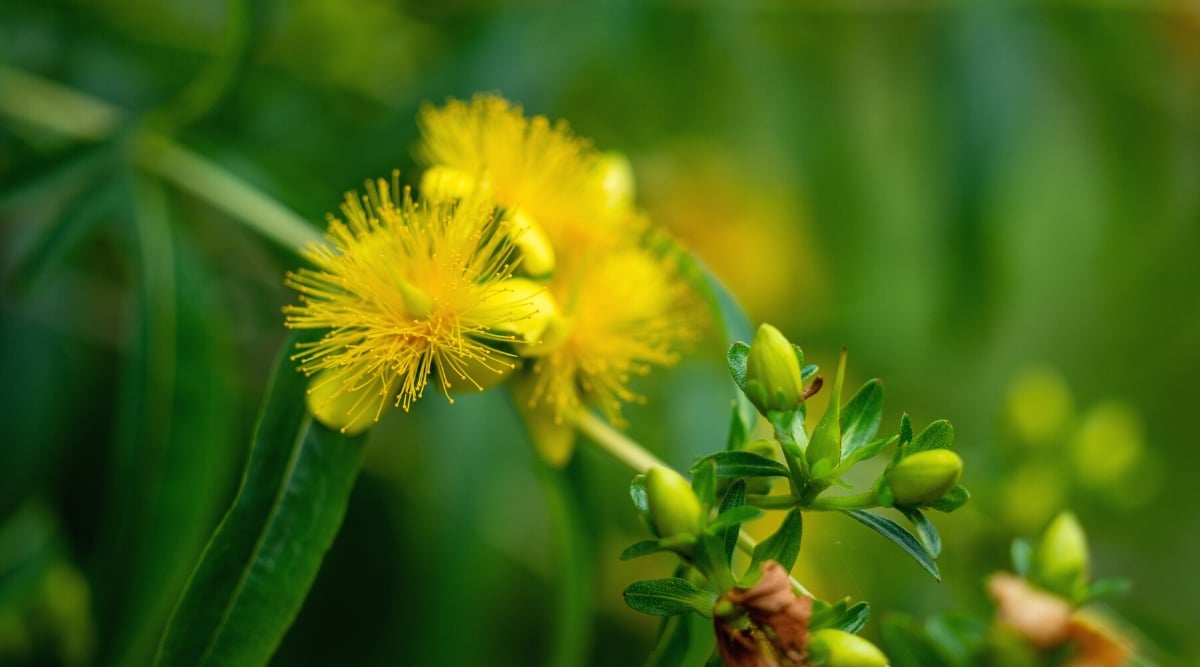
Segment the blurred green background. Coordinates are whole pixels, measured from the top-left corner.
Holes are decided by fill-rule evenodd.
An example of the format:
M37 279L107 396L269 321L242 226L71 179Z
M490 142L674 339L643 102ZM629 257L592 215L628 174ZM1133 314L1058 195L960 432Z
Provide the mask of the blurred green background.
M890 426L907 410L918 427L941 416L953 420L975 500L964 513L936 517L946 540L940 585L855 523L818 515L808 522L798 573L819 596L869 599L876 611L988 610L980 577L1006 565L1010 538L1037 533L1058 507L1074 507L1091 534L1096 574L1130 576L1136 589L1110 607L1142 632L1141 644L1166 665L1200 660L1200 594L1195 389L1200 353L1200 6L1182 2L594 2L417 2L105 0L74 2L11 0L0 6L0 62L110 103L126 113L117 131L99 141L71 139L10 112L22 106L21 89L0 76L0 181L0 665L146 665L195 558L235 491L270 362L282 339L283 273L300 260L204 200L134 166L134 142L145 127L163 132L320 226L346 190L398 167L411 181L418 106L492 90L631 157L641 205L694 249L733 287L755 320L772 320L826 368L847 345L853 382L884 377ZM540 664L582 645L592 664L639 664L653 643L656 622L625 609L618 592L635 577L667 575L669 557L619 562L620 549L643 536L627 497L628 472L584 448L556 492L547 494L505 395L498 391L448 404L433 396L378 427L343 529L275 664ZM628 410L636 434L677 466L723 445L728 388L714 340L679 367L640 386L651 401ZM554 535L564 501L587 519L572 520L584 557L565 562ZM560 612L560 599L574 599L583 616Z

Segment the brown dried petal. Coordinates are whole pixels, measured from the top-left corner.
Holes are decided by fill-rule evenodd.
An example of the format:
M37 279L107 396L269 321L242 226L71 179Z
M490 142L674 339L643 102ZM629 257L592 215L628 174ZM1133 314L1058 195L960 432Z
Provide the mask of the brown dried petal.
M1101 619L1081 610L1071 617L1068 629L1069 640L1076 646L1076 653L1066 667L1121 667L1133 655L1133 649L1128 640Z
M746 629L734 628L722 619L716 619L718 645L725 663L733 667L787 667L804 664L807 648L809 623L812 611L812 598L797 596L792 589L787 571L778 562L768 561L761 565L762 576L754 586L748 589L732 589L725 594L725 598L745 611L752 625Z
M989 593L997 604L997 621L1014 629L1036 646L1043 649L1059 645L1067 640L1068 626L1072 608L1065 600L1033 588L1022 578L1006 573L997 573L989 577L987 584Z

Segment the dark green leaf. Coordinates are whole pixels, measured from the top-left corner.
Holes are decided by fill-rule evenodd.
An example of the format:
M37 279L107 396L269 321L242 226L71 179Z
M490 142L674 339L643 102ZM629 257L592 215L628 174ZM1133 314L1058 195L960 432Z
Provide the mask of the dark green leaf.
M916 535L931 557L937 559L940 555L942 547L940 536L936 528L928 518L916 507L898 507L902 514L912 522L916 530Z
M731 412L730 427L726 444L726 451L732 451L741 450L745 445L749 438L749 434L754 424L748 424L743 421L741 412L736 401L731 404Z
M844 349L839 359L838 369L826 411L814 429L811 439L808 444L805 455L814 479L820 479L828 475L841 460L842 444L842 433L840 413L841 389L843 385L846 361L846 353Z
M14 282L26 291L36 289L41 281L63 262L70 252L81 244L98 224L119 209L126 193L115 179L96 180L67 206L56 223L47 225L40 235L30 244L28 250L20 254L16 259Z
M659 540L645 540L636 543L626 548L620 555L620 560L628 560L667 550L662 547Z
M719 533L725 529L730 529L735 528L741 524L761 517L764 513L762 509L756 507L743 505L720 513L709 525L709 530L715 533Z
M847 608L845 612L828 626L836 629L855 634L864 628L870 617L870 605L863 600Z
M660 616L672 616L693 611L705 616L711 616L712 608L717 596L710 591L698 587L685 579L679 578L663 578L657 579L635 581L626 588L623 594L626 604L635 610L646 614Z
M940 581L940 574L936 563L919 541L899 524L885 517L861 510L850 510L845 513L901 547L907 553L911 556L928 572Z
M746 483L742 480L737 480L726 492L718 513L723 514L734 509L744 506L747 494ZM732 526L725 530L723 536L726 555L727 560L731 559L737 543L740 530L739 526Z
M1124 578L1114 577L1096 580L1089 585L1086 590L1085 599L1090 600L1100 597L1119 596L1127 595L1132 589L1132 582Z
M691 468L693 474L699 473L701 468L715 463L715 474L720 477L786 477L789 473L787 467L776 461L748 451L725 451L706 456L698 460Z
M848 458L856 451L868 444L877 432L882 421L883 385L879 379L872 379L863 385L843 409L841 416L842 440L842 460Z
M732 344L728 350L726 358L728 368L732 378L739 389L745 390L747 369L747 362L749 351L749 345L741 341L737 341Z
M47 193L73 185L81 178L89 178L107 166L119 155L116 141L107 140L100 142L83 141L71 144L62 149L38 159L30 159L21 163L21 168L10 172L0 191L0 209L31 201Z
M695 614L664 617L661 622L657 643L647 662L645 667L679 667L698 664L712 652L715 640L712 628L712 620Z
M287 359L296 342L315 337L310 331L290 337L277 362L258 424L246 473L236 499L207 546L174 613L160 646L157 665L262 665L267 662L298 611L339 528L356 478L363 449L363 437L347 438L316 423L305 409L306 378Z
M956 485L942 497L930 505L931 508L942 512L951 512L961 507L969 501L970 497L969 491L963 485Z
M903 447L911 442L913 438L913 431L910 418L908 414L904 413L901 419L901 425L899 435L900 439L899 442L901 447Z
M949 421L945 420L934 421L915 437L908 449L906 455L938 448L951 449L953 442L953 428Z
M692 487L697 497L706 508L712 508L716 503L716 464L711 460L694 465L691 470L692 476Z
M925 626L926 633L936 650L952 665L970 666L978 663L977 654L988 628L987 622L959 613L947 613L933 616L926 621Z
M1014 572L1023 577L1028 576L1031 571L1032 567L1034 548L1032 544L1028 539L1022 538L1016 538L1011 545L1011 556Z
M748 573L751 582L756 581L760 575L759 570L762 563L773 561L780 563L786 570L790 571L794 565L799 553L803 529L802 515L799 507L789 510L779 528L772 536L757 545L753 553Z

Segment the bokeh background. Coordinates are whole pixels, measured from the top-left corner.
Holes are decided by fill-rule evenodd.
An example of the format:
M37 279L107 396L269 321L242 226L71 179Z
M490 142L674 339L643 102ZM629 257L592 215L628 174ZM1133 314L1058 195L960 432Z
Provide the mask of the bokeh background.
M1059 507L1074 507L1091 534L1096 574L1129 576L1136 588L1109 607L1141 632L1146 651L1168 666L1200 660L1200 599L1196 405L1200 355L1200 5L1184 2L781 2L420 2L105 0L78 2L11 0L0 5L0 62L115 105L128 119L111 138L79 142L0 112L0 665L145 665L198 552L235 491L270 362L282 339L283 273L299 260L208 203L132 166L131 136L156 127L319 226L344 192L398 167L410 179L419 105L494 90L631 158L641 206L697 252L737 293L755 321L772 320L827 368L846 345L853 382L885 378L888 428L907 410L918 426L945 416L953 421L975 499L966 511L936 518L946 539L941 585L856 523L818 515L807 522L798 575L826 599L845 595L919 615L947 609L987 610L980 577L1007 565L1011 537L1036 534ZM625 608L618 592L636 577L667 576L669 557L618 562L620 549L643 536L627 497L628 472L584 448L567 471L567 495L546 494L507 397L496 391L448 405L434 396L380 424L341 534L274 665L543 664L574 641L595 665L638 664L652 646L656 623ZM682 365L641 385L649 403L628 410L635 434L677 466L723 444L728 392L715 335ZM568 564L553 529L564 496L586 520L572 523L587 549ZM12 86L0 85L0 110L21 106ZM559 610L564 597L586 610L582 622Z

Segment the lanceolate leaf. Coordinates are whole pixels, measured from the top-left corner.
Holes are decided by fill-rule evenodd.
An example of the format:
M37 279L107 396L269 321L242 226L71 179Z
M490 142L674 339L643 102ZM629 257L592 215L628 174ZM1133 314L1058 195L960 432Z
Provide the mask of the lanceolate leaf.
M245 477L235 500L207 546L170 621L159 650L157 665L265 665L296 615L341 524L361 460L363 437L347 438L316 423L307 412L304 401L306 378L286 359L298 340L311 338L313 334L291 336L277 363L257 428Z
M935 561L919 541L899 524L885 517L861 510L850 510L845 513L895 543L911 556L928 572L940 582L940 573Z
M726 492L719 510L719 516L723 516L728 512L737 508L744 507L747 493L745 480L737 480ZM732 554L735 549L740 531L740 526L734 525L726 529L723 535L726 561L732 558Z
M933 422L915 437L908 449L906 455L937 448L951 448L953 441L953 427L946 419Z
M802 516L799 508L793 508L788 512L778 530L769 538L760 543L754 550L748 573L748 581L743 583L744 587L752 584L758 578L760 565L767 561L775 561L781 564L789 572L794 565L799 553L802 535Z
M769 477L773 476L784 477L788 476L789 472L786 466L774 460L746 451L726 451L713 454L700 459L690 468L694 472L698 472L702 466L709 465L711 461L716 463L716 475L720 477Z
M841 425L843 433L842 446L842 460L848 458L858 449L868 444L877 432L882 420L883 394L883 385L879 379L872 379L863 385L841 412Z
M940 536L936 528L928 518L918 508L910 507L899 507L898 509L912 522L916 531L916 535L929 554L934 558L939 558L942 547Z
M693 611L709 617L716 597L712 592L698 587L685 579L677 578L662 578L664 579L643 580L634 582L626 588L623 595L627 604L632 608L646 614L662 616L672 616Z

